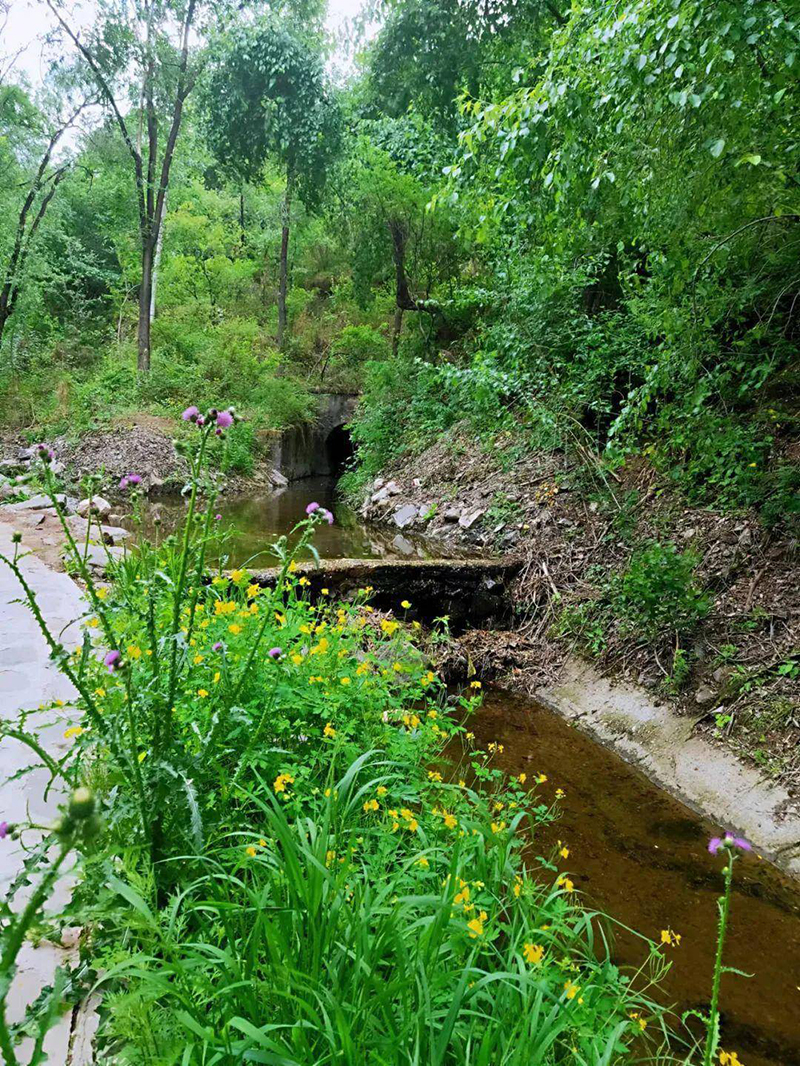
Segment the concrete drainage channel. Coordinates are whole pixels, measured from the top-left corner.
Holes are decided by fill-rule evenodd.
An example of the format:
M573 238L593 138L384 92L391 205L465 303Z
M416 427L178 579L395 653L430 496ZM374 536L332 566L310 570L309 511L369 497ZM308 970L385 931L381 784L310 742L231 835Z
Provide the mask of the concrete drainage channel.
M677 714L669 705L656 703L647 691L602 676L589 664L574 659L567 663L560 683L537 691L535 699L642 771L649 779L692 809L725 829L734 830L748 838L756 849L783 871L800 880L800 810L783 787L767 780L757 768L743 763L727 748L718 747L695 733L693 719Z

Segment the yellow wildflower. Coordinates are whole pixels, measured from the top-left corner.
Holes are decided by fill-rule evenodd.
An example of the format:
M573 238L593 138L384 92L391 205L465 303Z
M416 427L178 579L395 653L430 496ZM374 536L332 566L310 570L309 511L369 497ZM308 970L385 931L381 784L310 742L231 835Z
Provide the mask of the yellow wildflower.
M230 578L233 583L237 584L243 580L246 576L246 571L239 569L234 569L230 574Z
M235 635L239 634L242 630L242 626L236 623L233 623L228 626L228 631Z
M333 739L336 735L336 731L329 721L325 726L323 731L323 735L327 738Z
M340 678L340 684L344 686L347 686L351 684L351 679L348 675L344 677Z
M478 916L467 923L467 927L470 931L470 937L475 938L484 934L484 923L488 918L486 911L481 911Z
M80 737L85 730L79 726L72 726L65 731L63 735L65 739L69 739L73 737Z
M480 681L475 680L470 683L470 687L473 689L478 690L482 688L482 685Z
M193 662L194 665L199 665L204 659L203 655L199 654L194 655Z
M541 963L544 955L544 948L540 945L528 942L523 944L523 951L526 961L533 965L537 965Z
M645 1018L638 1012L633 1012L629 1014L630 1019L637 1023L641 1031L645 1030L647 1026L647 1022Z
M90 628L97 628L99 625L99 620L96 616L87 621L86 625Z
M527 774L523 772L519 774L517 779L520 784L524 784L526 782L527 778Z
M250 857L255 857L257 854L257 848L253 846L248 846L246 849L246 854Z
M127 653L129 658L134 660L138 660L141 656L142 653L140 647L137 645L129 645L127 649Z
M430 781L437 782L442 782L442 776L440 772L436 771L428 771L428 777Z
M248 586L246 590L246 595L248 599L252 599L259 595L262 591L262 587L260 585L253 583Z
M660 938L662 945L676 947L680 945L681 935L668 928L661 930Z
M720 1049L719 1058L720 1066L743 1066L736 1052L727 1052Z
M559 850L558 853L563 859L567 859L570 853L568 847L559 840L558 843Z
M422 856L417 860L416 864L424 868L428 868L430 864L429 865L429 861L426 856Z
M491 829L493 834L497 834L503 831L506 827L506 822L504 821L498 822L500 823L494 822L491 823Z
M564 986L565 991L568 999L573 1000L577 994L579 990L579 986L576 985L569 981L567 981Z
M575 887L573 882L567 877L561 877L556 882L557 886L562 887L566 893L570 893L574 892Z
M363 803L363 809L365 813L379 810L379 804L377 800L372 798Z
M295 779L290 773L282 773L277 776L274 782L273 786L275 793L283 793L287 791L287 785L293 784Z
M411 602L406 599L405 599L399 604L402 608L408 610L411 606Z
M108 594L108 587L100 587L96 589L96 594L99 600L105 600Z
M198 696L202 698L206 698L209 694L207 690L203 688L199 688L197 691Z
M456 828L458 823L456 817L452 814L445 811L443 814L444 822L447 827L451 829Z
M385 796L389 790L385 786L379 785L376 790L377 796Z

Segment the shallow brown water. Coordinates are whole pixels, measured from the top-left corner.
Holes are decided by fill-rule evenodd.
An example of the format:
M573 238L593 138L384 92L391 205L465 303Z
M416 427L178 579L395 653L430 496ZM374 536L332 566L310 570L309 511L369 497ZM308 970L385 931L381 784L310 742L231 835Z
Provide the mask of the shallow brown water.
M682 935L681 946L669 952L674 964L662 985L668 1001L680 1012L691 1007L706 1008L710 995L716 927L716 901L722 888L722 861L709 855L706 843L720 830L651 783L645 776L541 706L503 691L490 689L470 726L483 745L494 740L505 747L494 763L513 775L546 773L548 782L538 787L548 803L559 786L566 792L561 820L537 833L536 853L550 854L558 837L568 844L571 856L563 866L587 902L628 926L657 940L667 926ZM722 1048L737 1051L743 1066L800 1066L800 886L757 856L745 856L735 866L735 885L725 963L755 975L749 979L728 973L721 978ZM645 956L640 940L622 931L616 931L615 948L619 962L639 965Z
M380 528L363 522L358 514L335 494L335 478L323 477L295 481L283 490L251 496L221 496L215 509L222 516L219 527L231 533L223 551L231 566L267 567L276 562L269 547L280 536L286 534L306 516L305 509L309 502L314 501L334 512L334 525L320 524L315 537L315 545L322 558L432 557L441 554L441 549L431 548L422 538L404 531ZM151 538L156 532L155 518L161 518L161 536L171 532L181 524L186 512L186 498L173 496L146 501L143 511L143 530Z

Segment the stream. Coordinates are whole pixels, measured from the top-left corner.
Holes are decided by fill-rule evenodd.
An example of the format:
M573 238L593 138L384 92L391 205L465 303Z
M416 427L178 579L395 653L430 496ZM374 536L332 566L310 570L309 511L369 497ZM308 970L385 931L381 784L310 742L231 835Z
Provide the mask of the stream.
M257 568L274 565L276 559L269 550L272 543L306 517L305 509L309 502L315 501L332 511L335 517L334 525L321 524L316 530L315 546L321 558L428 558L440 556L443 552L420 536L398 530L384 529L364 522L357 513L335 493L336 480L330 476L297 480L284 489L258 496L221 496L217 503L222 529L229 534L223 550L228 565ZM156 518L160 519L161 535L171 532L182 522L188 504L185 498L173 495L145 501L142 512L143 532L151 538L156 531Z
M588 904L609 914L615 919L614 950L618 963L637 967L647 955L640 940L624 929L625 925L658 941L661 929L671 928L682 936L679 948L667 949L673 965L662 983L665 1000L679 1013L690 1008L706 1009L710 995L716 925L716 902L722 887L722 861L709 855L706 843L719 829L664 792L633 767L533 701L489 687L483 705L470 725L482 747L494 740L505 748L495 763L511 774L547 774L543 797L549 802L557 786L567 792L558 824L540 829L531 854L551 854L558 838L569 844L570 858L563 865ZM754 976L723 975L721 996L723 1048L737 1051L743 1066L800 1066L800 887L758 856L745 856L736 863L735 886L725 963ZM442 548L406 533L370 526L336 496L332 477L296 481L285 490L260 497L223 497L218 509L230 537L224 550L229 565L271 566L269 545L305 517L306 504L313 499L335 512L335 525L321 525L315 544L322 558L437 557ZM174 528L185 511L185 500L173 498L147 504L143 514L144 531L152 533L158 515L162 534Z

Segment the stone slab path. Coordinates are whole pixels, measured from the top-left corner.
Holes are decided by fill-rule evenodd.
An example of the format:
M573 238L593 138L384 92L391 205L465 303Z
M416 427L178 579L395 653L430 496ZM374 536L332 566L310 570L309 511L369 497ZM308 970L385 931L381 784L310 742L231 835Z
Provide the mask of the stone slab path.
M41 726L40 741L48 752L58 758L70 743L63 734L76 715L69 705L74 696L74 689L50 661L47 644L27 606L17 601L22 592L9 568L0 562L0 714L4 720L14 719L19 709L34 709L53 700L65 701L55 717L51 711L37 716ZM31 820L46 824L54 819L63 796L55 791L43 798L49 775L41 768L12 781L7 780L38 761L29 749L11 738L0 739L0 820L12 822ZM73 649L80 641L80 625L76 622L85 610L80 590L66 574L55 572L32 554L23 561L22 569L36 593L44 617L65 646ZM9 998L9 1015L12 1022L22 1017L26 1007L52 979L57 966L71 959L70 935L74 944L76 930L66 931L64 948L45 942L36 947L29 943L24 946ZM73 1050L88 1043L85 1033L77 1032L73 1012L68 1011L48 1034L45 1044L51 1066L80 1066ZM4 895L22 865L24 854L21 843L10 838L0 841L0 892ZM13 554L12 527L0 520L0 553L9 557ZM58 909L70 892L69 873L60 880L48 909ZM17 1055L21 1064L29 1063L32 1047L22 1044ZM17 911L24 902L21 891L13 902ZM75 1012L84 1025L84 1011ZM84 1063L92 1061L84 1053L80 1056Z

